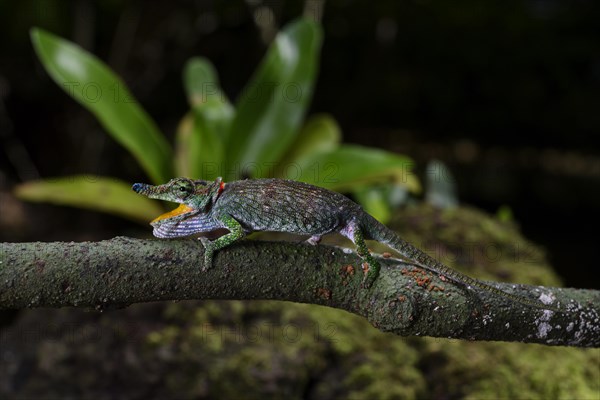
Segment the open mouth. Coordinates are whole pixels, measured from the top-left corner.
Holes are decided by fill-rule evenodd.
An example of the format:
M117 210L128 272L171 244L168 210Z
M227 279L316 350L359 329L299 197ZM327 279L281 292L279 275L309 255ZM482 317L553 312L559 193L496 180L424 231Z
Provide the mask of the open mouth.
M150 224L153 224L160 221L187 214L192 212L194 209L184 204L180 204L177 208L169 212L163 214L157 217L153 220L152 220Z

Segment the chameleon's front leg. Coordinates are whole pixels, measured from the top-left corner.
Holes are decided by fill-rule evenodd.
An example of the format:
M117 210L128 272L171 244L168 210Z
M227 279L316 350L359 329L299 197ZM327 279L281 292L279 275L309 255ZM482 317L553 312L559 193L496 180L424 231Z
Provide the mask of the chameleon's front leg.
M200 239L204 247L204 265L201 271L206 271L212 267L213 256L215 252L244 237L245 235L243 228L239 222L229 215L225 215L218 218L230 232L212 241L205 237L201 237Z

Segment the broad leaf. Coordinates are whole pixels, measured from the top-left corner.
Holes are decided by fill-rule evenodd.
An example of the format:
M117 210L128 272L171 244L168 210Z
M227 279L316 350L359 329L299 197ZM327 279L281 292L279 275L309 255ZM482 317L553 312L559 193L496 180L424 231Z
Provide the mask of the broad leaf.
M431 160L426 167L425 195L425 199L427 203L439 208L453 208L458 206L458 198L456 184L454 177L446 165L440 161L436 160Z
M382 150L353 145L343 145L334 151L325 153L318 153L305 159L300 163L297 177L288 176L288 178L302 181L338 191L350 191L361 185L370 185L384 183L393 183L405 186L414 193L420 191L420 185L418 179L411 173L413 163L409 158Z
M27 182L16 187L15 194L22 199L37 202L47 202L56 204L83 208L115 214L141 222L148 222L164 211L158 202L151 200L132 191L131 184L110 178L91 176L73 176L68 177Z
M251 167L251 176L256 178L267 176L271 169L267 167L274 165L288 149L297 134L312 93L318 65L322 34L319 26L307 20L300 19L286 26L276 37L250 82L238 100L236 108L236 114L232 123L226 150L227 161L231 168L226 175L227 180L237 178L240 173Z
M53 80L72 97L94 114L99 121L115 140L129 150L155 183L163 183L172 177L172 152L170 146L153 121L135 100L126 86L104 63L91 54L74 44L39 28L33 28L31 32L31 39L38 57Z
M383 223L387 223L391 218L392 214L392 210L402 205L406 204L409 198L407 187L394 184L384 184L373 186L362 186L358 187L352 191L354 197L363 207L367 212Z
M193 143L194 139L194 117L193 112L189 112L180 120L175 138L175 155L174 159L175 171L176 176L181 177L193 177L192 172L192 159L196 156L192 150L196 145Z
M175 145L175 165L178 176L183 176L195 179L199 178L212 180L218 176L220 176L221 170L223 151L223 143L217 134L200 121L201 117L196 113L192 111L183 118L178 127Z
M361 204L364 209L371 215L381 222L386 223L391 219L391 208L385 196L385 191L378 187L371 187L369 186L354 190L353 195L357 202Z
M199 57L194 57L187 62L184 68L184 85L190 105L199 118L199 122L203 129L209 131L214 136L219 136L225 143L234 114L233 107L226 96L222 91L219 85L217 74L212 64L207 59Z
M294 171L297 166L303 163L304 159L313 157L315 153L330 152L334 150L339 146L341 139L341 134L340 129L336 121L330 116L326 114L311 116L301 130L295 139L289 150L281 160L276 171L276 176L282 178L286 178L288 170Z

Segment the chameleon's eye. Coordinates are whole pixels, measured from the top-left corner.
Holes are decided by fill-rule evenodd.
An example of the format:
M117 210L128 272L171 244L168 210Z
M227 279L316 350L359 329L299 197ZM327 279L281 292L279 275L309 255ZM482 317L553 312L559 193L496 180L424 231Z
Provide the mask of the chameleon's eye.
M181 199L184 199L193 193L193 184L189 181L185 180L183 181L177 182L173 189L173 194L177 197Z

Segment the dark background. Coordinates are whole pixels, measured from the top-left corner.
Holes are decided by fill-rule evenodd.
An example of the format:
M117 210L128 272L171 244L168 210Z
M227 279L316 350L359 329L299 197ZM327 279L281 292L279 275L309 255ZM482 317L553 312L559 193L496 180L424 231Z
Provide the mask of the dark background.
M600 194L600 152L596 143L600 128L600 4L596 1L387 1L327 1L322 19L325 35L320 73L310 112L329 112L340 122L345 141L380 147L412 156L420 170L434 157L445 162L456 176L461 201L495 213L501 205L508 205L527 236L547 248L553 264L569 286L600 288L596 275ZM7 192L13 184L32 179L86 173L118 177L130 181L145 180L134 159L104 133L95 119L51 81L34 54L27 30L37 25L77 43L106 61L127 83L138 100L170 139L188 107L181 82L181 72L186 59L199 55L207 57L216 65L224 91L235 100L267 48L259 25L280 26L303 13L303 1L271 1L61 1L41 0L37 1L0 1L0 189ZM93 212L43 205L25 206L27 225L22 231L2 229L2 240L75 240L108 238L131 230L131 222ZM0 213L8 213L8 202L0 202Z

